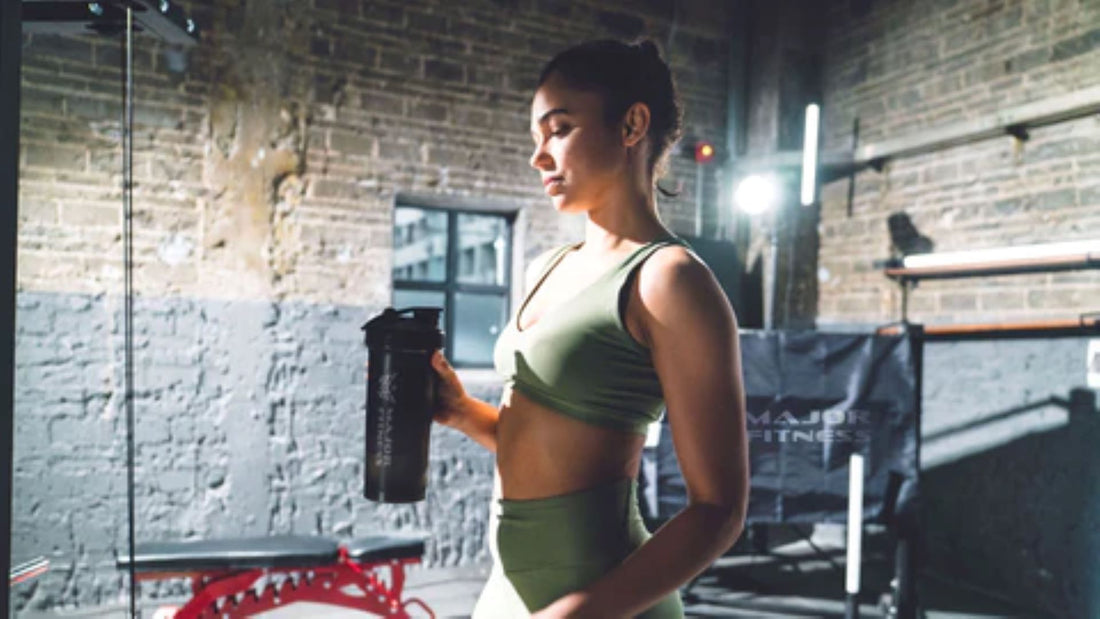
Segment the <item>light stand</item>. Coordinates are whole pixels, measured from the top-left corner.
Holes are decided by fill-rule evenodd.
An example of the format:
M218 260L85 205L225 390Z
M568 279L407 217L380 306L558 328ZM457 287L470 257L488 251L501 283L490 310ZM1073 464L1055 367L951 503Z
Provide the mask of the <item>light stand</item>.
M779 219L777 209L773 208L770 214L768 225L768 245L767 268L765 295L764 328L769 331L774 329L775 323L778 281L778 270L779 240L778 227Z
M774 327L778 269L778 230L779 216L777 211L782 199L782 184L780 178L774 174L764 175L753 174L743 178L738 185L734 197L734 203L741 210L751 216L762 216L767 214L769 218L767 225L769 246L765 279L764 328L771 331Z

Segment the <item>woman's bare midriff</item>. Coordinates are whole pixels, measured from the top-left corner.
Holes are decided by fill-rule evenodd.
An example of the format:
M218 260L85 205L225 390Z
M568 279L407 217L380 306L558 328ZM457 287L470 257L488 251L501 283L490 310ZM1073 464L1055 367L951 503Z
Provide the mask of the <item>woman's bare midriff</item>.
M501 480L502 498L516 500L545 498L583 490L607 482L636 476L645 439L643 435L596 426L552 410L532 400L519 391L506 389L502 398L497 433L497 465Z

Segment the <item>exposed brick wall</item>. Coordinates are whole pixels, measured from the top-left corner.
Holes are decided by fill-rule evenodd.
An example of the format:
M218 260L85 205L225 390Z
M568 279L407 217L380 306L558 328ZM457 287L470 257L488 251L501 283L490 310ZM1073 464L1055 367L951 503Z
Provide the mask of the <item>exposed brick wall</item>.
M582 220L555 215L529 167L528 106L539 67L554 52L581 39L647 33L665 46L682 88L688 135L722 135L725 119L726 3L717 0L629 2L315 0L311 2L196 0L186 4L205 33L201 46L181 55L144 36L137 37L134 180L137 316L137 487L139 539L302 532L347 537L381 530L420 529L432 532L428 564L447 565L486 560L484 534L492 466L492 456L455 432L439 429L433 436L431 495L416 506L378 506L361 499L363 360L359 324L390 302L392 206L397 192L511 201L517 210L517 270L532 254L580 235ZM15 553L49 555L53 570L17 593L20 608L116 600L124 583L112 555L125 550L125 460L121 336L121 54L114 39L24 35L21 151L16 423ZM684 183L683 196L659 204L672 229L690 234L694 225L695 173L689 161L675 159L668 184ZM490 381L467 385L487 401L496 399L499 387ZM180 593L177 583L154 593Z
M537 71L553 52L585 38L646 33L667 45L686 104L686 133L721 136L725 119L725 52L723 3L694 2L678 9L675 33L671 32L671 3L483 2L458 5L440 2L256 2L193 2L190 8L207 35L181 67L171 67L171 54L155 41L140 37L136 65L135 198L140 289L144 292L239 297L269 296L355 304L387 301L391 205L397 190L510 199L524 214L528 256L575 235L548 206L529 166L528 108ZM100 291L118 285L121 149L118 138L122 110L118 44L112 40L34 35L25 37L20 282L27 289ZM684 196L661 202L662 215L677 230L690 231L694 220L694 172L682 157L674 162L671 182L684 181Z
M886 1L872 2L866 14L854 15L847 2L835 4L826 43L823 147L848 149L853 117L859 117L861 144L909 135L950 122L977 118L995 111L1100 84L1100 5L1087 1L1039 2L1018 0ZM870 170L857 174L851 218L847 214L848 180L826 184L822 195L819 322L880 323L900 318L899 288L870 266L872 260L890 256L886 219L891 212L906 211L920 231L934 240L936 252L1094 238L1100 230L1100 120L1092 116L1033 130L1025 143L1006 136L892 161L882 173ZM1100 308L1100 272L1085 272L922 282L910 297L910 319L924 323L969 322L1069 317Z

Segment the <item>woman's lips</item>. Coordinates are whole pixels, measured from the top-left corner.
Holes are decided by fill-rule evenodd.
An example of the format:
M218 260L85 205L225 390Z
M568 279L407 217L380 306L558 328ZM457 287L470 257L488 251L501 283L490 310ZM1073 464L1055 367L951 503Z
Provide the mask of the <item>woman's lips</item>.
M550 177L543 180L545 190L548 194L554 191L558 188L560 188L563 183L564 179L562 176L556 176L554 177Z

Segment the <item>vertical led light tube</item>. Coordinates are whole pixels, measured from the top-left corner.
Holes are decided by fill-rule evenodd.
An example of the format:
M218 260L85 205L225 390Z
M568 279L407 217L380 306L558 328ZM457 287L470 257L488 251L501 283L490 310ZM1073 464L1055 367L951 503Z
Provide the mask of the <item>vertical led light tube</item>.
M862 538L862 516L864 465L863 456L853 453L850 458L849 494L847 530L846 590L846 618L851 619L858 618L858 604L856 597L860 588L861 546Z
M811 104L806 107L805 118L801 191L801 205L806 206L813 204L815 200L817 178L819 118L820 110L818 104Z

